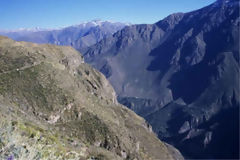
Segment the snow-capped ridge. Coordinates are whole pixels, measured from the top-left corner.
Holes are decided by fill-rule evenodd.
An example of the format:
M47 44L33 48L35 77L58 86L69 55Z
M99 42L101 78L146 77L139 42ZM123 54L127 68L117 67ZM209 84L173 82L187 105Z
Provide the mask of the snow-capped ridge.
M118 22L107 20L103 20L97 19L95 20L89 21L85 21L78 24L67 26L60 27L54 28L44 28L40 27L28 28L10 29L0 29L0 32L3 33L20 32L33 32L46 31L61 30L67 28L74 27L78 27L89 28L99 26L110 25L127 26L131 25L131 23L127 22Z

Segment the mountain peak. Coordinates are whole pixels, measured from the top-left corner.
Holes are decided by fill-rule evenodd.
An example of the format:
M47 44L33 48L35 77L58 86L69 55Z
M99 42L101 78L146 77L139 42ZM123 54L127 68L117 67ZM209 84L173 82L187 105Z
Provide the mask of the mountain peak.
M86 21L78 24L73 26L77 26L92 27L97 26L110 25L125 26L131 25L131 23L123 22L118 22L107 20L96 19L91 21Z

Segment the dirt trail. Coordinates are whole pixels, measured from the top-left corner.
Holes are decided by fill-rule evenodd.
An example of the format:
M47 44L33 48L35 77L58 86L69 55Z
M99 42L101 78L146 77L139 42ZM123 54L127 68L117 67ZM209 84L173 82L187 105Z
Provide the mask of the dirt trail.
M38 63L34 63L33 65L27 65L20 68L15 69L8 71L1 72L0 75L10 73L14 71L20 71L36 66L38 65L42 62L36 62Z

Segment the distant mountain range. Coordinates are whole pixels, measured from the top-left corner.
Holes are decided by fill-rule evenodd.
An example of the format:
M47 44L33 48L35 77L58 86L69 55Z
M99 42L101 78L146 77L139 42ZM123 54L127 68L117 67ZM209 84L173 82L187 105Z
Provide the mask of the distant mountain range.
M188 158L238 158L239 154L239 60L239 1L233 0L219 0L214 3L201 9L187 13L181 13L173 14L162 20L154 24L150 25L145 24L128 26L109 37L105 38L85 52L84 57L86 61L91 64L105 75L111 83L119 96L119 101L130 108L143 117L153 126L153 130L158 134L159 138L168 142L174 145Z
M82 52L88 47L98 42L104 38L109 36L126 26L131 25L128 23L124 23L107 21L95 20L94 21L86 22L80 24L62 28L56 29L47 29L37 28L29 29L7 30L3 31L5 30L0 31L0 35L3 35L18 41L23 41L39 43L46 43L60 45L66 45L71 46Z

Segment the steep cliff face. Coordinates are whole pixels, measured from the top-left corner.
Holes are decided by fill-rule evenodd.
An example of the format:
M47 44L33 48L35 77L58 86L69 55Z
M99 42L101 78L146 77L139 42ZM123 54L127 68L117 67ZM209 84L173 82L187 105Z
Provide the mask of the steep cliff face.
M167 17L162 22L154 24L145 24L128 26L121 30L115 33L114 35L104 39L95 45L89 48L84 55L85 60L100 71L106 76L113 86L119 96L124 97L135 97L147 99L156 99L164 97L165 101L169 101L172 99L168 92L168 90L160 86L158 82L160 72L156 70L154 71L149 71L148 68L149 64L154 60L154 57L149 55L152 50L164 42L178 23L182 19L183 15L182 13L178 13ZM162 92L159 93L160 88Z
M239 105L239 27L240 22L239 15L239 1L235 0L219 0L214 3L201 9L187 13L179 13L171 15L153 25L137 25L127 27L107 39L104 39L89 49L84 55L86 61L105 74L117 92L119 102L127 106L143 117L153 126L153 130L157 133L160 138L178 147L187 158L238 158L239 148L238 140L239 126L238 115ZM226 145L219 145L220 142L227 145L229 149L225 149Z
M137 159L141 160L150 159L171 159L182 158L178 151L161 142L150 129L148 124L133 112L121 105L117 103L115 92L103 75L85 63L79 53L70 47L64 47L49 45L40 45L24 42L17 42L4 37L0 37L0 126L0 159L108 159Z

